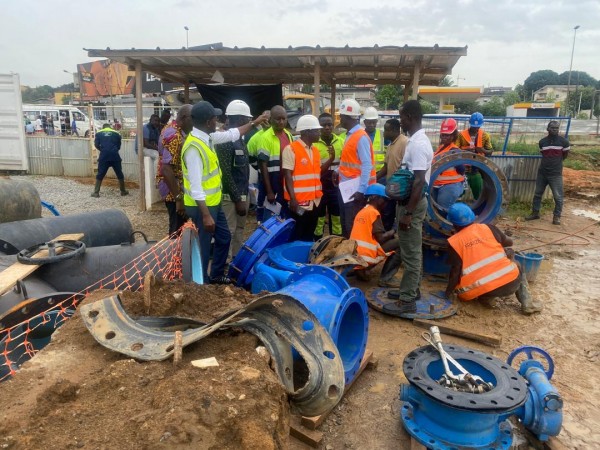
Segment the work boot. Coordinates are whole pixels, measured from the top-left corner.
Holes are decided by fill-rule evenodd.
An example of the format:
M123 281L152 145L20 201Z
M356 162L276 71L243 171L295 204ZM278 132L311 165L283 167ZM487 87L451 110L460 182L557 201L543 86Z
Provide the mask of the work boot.
M383 305L383 312L392 315L401 317L405 315L416 314L417 312L417 306L416 301L408 302L400 301L391 303L387 303Z
M553 218L552 224L555 225L559 225L561 224L560 217L561 216L554 215Z
M535 313L541 312L543 308L541 304L533 300L530 293L528 288L528 284L522 282L519 287L515 293L518 300L521 304L521 310L523 314L528 315Z
M129 193L125 188L125 181L124 179L122 180L117 180L119 181L119 185L121 194L121 196L125 196L129 194Z
M100 189L102 181L96 180L94 191L91 195L91 197L98 198L99 198Z
M540 219L540 216L538 212L532 212L530 215L525 217L525 220L528 221Z

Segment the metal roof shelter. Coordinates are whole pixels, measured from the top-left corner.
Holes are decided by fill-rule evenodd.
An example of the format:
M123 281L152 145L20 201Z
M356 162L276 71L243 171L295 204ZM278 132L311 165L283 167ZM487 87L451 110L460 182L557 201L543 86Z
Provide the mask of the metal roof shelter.
M322 83L329 84L335 98L335 86L341 84L394 84L412 87L412 97L416 98L419 85L437 85L452 69L461 56L467 56L467 47L441 47L436 44L432 47L392 46L354 47L323 47L253 48L225 47L219 43L179 49L86 49L89 57L103 57L129 65L136 73L136 95L139 111L138 117L141 117L141 70L157 75L163 81L181 82L189 93L189 83L208 83L218 78L228 84L255 84L298 83L313 84L318 105L319 89ZM141 141L142 127L141 119L138 124L138 136ZM143 192L143 172L140 187ZM405 88L405 100L409 90Z

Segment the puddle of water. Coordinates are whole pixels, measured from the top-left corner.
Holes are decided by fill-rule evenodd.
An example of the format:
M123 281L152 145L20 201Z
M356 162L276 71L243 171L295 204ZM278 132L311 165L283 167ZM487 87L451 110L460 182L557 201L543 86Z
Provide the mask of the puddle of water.
M596 221L600 221L600 213L598 213L593 211L577 209L572 211L574 215L586 217L592 219Z

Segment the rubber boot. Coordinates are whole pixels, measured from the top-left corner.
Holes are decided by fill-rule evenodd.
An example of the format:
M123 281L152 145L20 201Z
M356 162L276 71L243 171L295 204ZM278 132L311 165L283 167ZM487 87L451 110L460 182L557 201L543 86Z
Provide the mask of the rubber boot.
M94 191L91 195L91 197L97 198L99 197L100 189L102 182L101 180L96 180Z
M515 293L518 300L521 304L521 310L523 314L528 315L542 311L543 307L540 303L534 301L530 293L528 288L528 284L524 274L521 274L521 283L519 287Z
M119 185L121 194L121 196L125 196L129 194L129 193L125 188L125 180L123 179L121 180L117 180L119 181Z
M524 219L527 221L536 220L540 219L540 215L539 212L533 211L530 215L525 217Z

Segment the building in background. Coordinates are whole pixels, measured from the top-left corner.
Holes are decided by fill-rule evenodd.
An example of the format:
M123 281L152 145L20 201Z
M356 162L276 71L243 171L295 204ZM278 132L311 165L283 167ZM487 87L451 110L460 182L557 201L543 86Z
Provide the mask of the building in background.
M506 108L506 116L511 117L558 117L560 113L560 102L524 102L520 103L517 103Z
M483 89L482 95L476 100L478 104L483 104L487 103L494 97L498 97L502 98L506 94L514 90L510 87L503 87L499 86L495 87L491 86L493 87L488 87Z
M443 86L419 86L418 91L418 96L423 99L439 105L438 110L439 113L453 114L455 112L453 102L462 101L475 101L482 96L484 89L483 87L471 86L472 87L464 86Z
M533 102L561 102L566 101L568 92L570 89L571 94L575 93L576 91L581 90L584 86L571 85L570 88L566 85L547 85L533 92Z

